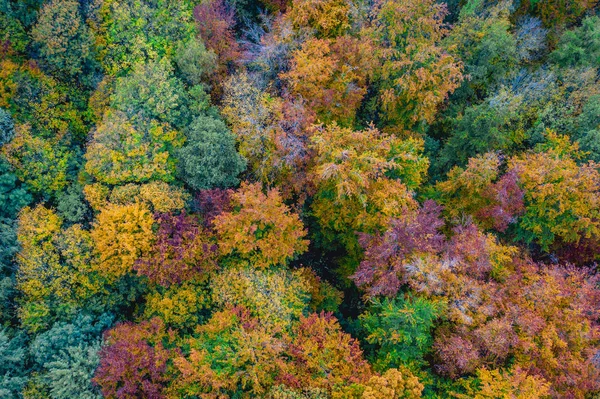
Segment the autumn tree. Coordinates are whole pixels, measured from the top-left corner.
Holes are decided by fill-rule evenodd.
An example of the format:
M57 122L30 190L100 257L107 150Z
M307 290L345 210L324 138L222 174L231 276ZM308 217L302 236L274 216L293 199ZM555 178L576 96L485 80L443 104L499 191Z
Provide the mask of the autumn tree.
M4 155L15 171L16 176L27 185L31 192L49 198L67 186L69 179L69 171L75 165L74 155L71 149L61 143L32 135L28 126L20 126L13 140L2 148Z
M92 255L93 243L89 233L77 224L65 229L62 228L63 221L56 213L42 205L32 208L24 208L19 217L17 235L21 248L17 259L19 266L17 277L17 288L21 294L19 316L24 327L34 332L47 327L52 320L71 314L82 307L85 301L98 292L98 287L94 282L93 271L90 266Z
M399 125L400 129L409 129L423 122L432 122L438 106L458 87L462 78L461 63L442 49L439 43L446 31L442 21L446 12L444 6L432 0L422 1L400 1L391 0L378 2L373 9L374 21L364 30L363 34L373 39L381 65L374 73L378 90L382 118L388 125Z
M505 231L509 225L515 223L519 214L524 211L523 198L523 190L519 187L517 173L511 172L500 176L501 161L497 153L488 153L481 156L471 158L466 168L454 167L448 174L447 180L437 183L436 189L440 194L439 202L445 206L445 211L450 219L456 221L471 217L484 229L493 228L500 231Z
M416 206L411 191L419 186L424 178L428 162L420 153L422 149L422 141L415 139L402 140L384 133L373 127L358 132L333 124L329 126L317 126L311 139L316 156L312 175L319 187L311 209L327 235L340 234L342 241L349 247L355 245L355 231L371 232L384 227L390 217L397 216Z
M233 210L219 215L213 220L219 241L219 250L222 255L230 255L237 259L247 262L253 267L262 268L278 265L284 265L296 255L300 254L308 248L308 241L304 239L306 232L298 216L291 211L283 202L280 194L277 189L269 190L265 196L258 184L243 183L238 191L232 194L232 200Z
M131 70L134 65L174 55L178 41L186 42L195 36L191 4L186 2L178 3L155 1L139 4L132 0L124 1L116 1L110 0L102 3L99 12L101 18L97 31L99 39L99 50L104 69L111 75L117 75Z
M576 161L579 156L577 144L571 144L568 138L549 132L547 145L538 147L538 151L525 153L509 160L509 169L517 174L519 185L523 188L525 210L519 221L518 238L528 242L536 242L546 251L555 243L576 243L583 238L597 240L599 235L598 210L600 175L594 162L578 165Z
M212 278L211 283L214 305L222 307L243 307L260 320L262 324L278 328L289 328L293 322L299 319L308 308L309 298L309 284L299 271L289 271L283 268L274 270L261 270L249 268L227 268Z
M155 238L150 250L142 255L135 263L133 267L138 274L146 276L152 283L167 286L195 279L203 278L217 267L215 260L217 247L209 238L201 227L196 217L183 212L179 215L165 214L156 214L155 219L159 227L154 234Z
M283 341L279 333L271 331L263 326L242 307L215 312L207 323L197 328L195 334L186 341L190 349L187 355L176 356L173 361L179 375L170 388L170 397L190 398L202 395L223 396L236 396L248 398L264 394L275 382L278 375L286 369Z
M169 379L166 373L167 362L173 354L171 350L165 346L172 338L160 319L154 317L152 320L143 322L137 325L129 322L119 324L104 334L105 345L100 352L100 363L93 380L99 386L105 398L129 398L133 397L164 398L164 388Z
M154 220L146 207L140 204L132 204L128 205L111 205L101 210L96 219L90 233L94 244L94 249L97 256L92 267L102 275L113 281L131 272L138 259L152 250L154 235L152 228Z
M85 171L99 182L110 184L120 184L134 182L147 182L152 180L173 181L175 173L175 159L171 152L182 145L184 141L182 134L165 125L154 121L138 124L129 120L125 114L117 111L107 111L102 121L93 132L86 154Z
M316 113L321 121L327 123L335 121L345 126L352 125L357 111L367 90L367 79L373 67L374 60L373 55L374 50L369 41L361 41L350 36L345 36L334 39L310 39L303 43L301 48L297 50L292 54L290 70L281 76L287 80L293 93L301 95Z
M268 186L279 184L284 194L300 194L310 190L311 182L307 177L307 165L310 159L308 147L308 128L315 119L301 102L286 100L274 96L260 88L248 73L240 73L229 78L224 87L222 114L236 137L240 154L248 160L248 172L257 180Z

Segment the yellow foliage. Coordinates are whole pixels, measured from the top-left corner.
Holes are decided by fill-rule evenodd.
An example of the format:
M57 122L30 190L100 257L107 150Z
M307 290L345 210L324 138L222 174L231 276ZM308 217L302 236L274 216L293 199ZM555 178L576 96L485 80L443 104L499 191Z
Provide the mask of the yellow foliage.
M350 28L349 14L350 16L349 4L344 0L294 0L290 11L286 14L286 18L292 22L293 27L297 29L302 28L314 29L320 37L335 37L341 35Z
M466 384L467 394L453 394L454 397L465 399L538 399L549 398L549 384L542 377L529 375L524 371L520 369L515 369L510 371L498 370L478 369L475 384Z
M144 253L151 249L154 236L152 231L153 219L147 207L138 203L126 205L109 205L101 210L93 226L91 233L95 246L97 257L93 265L94 269L111 280L115 280L130 272L136 260Z
M43 326L52 309L56 310L59 302L61 306L75 308L100 290L100 286L95 280L90 268L92 253L92 241L89 233L77 224L62 230L62 220L56 213L42 205L33 208L25 207L20 214L17 234L21 249L17 257L19 268L17 274L17 288L22 294L19 314L23 324L29 329L34 331Z
M424 387L419 381L409 370L404 368L400 370L393 368L388 370L381 376L377 375L370 378L362 395L361 399L420 399Z
M200 312L210 306L210 297L202 285L192 282L186 282L180 285L173 285L166 289L156 285L155 290L148 294L146 298L147 302L144 311L144 319L150 319L155 316L160 317L166 324L177 328L192 327L198 324L200 319Z
M284 265L296 255L305 252L308 247L308 240L304 239L306 232L297 214L292 213L282 201L281 195L277 189L268 190L267 196L263 193L259 184L242 183L241 187L232 195L233 211L221 214L215 218L214 225L219 237L219 248L222 255L234 255L249 262L252 267L265 268L276 265Z
M303 43L302 47L292 54L290 71L281 75L287 80L292 91L302 96L319 116L323 122L336 121L343 125L352 125L356 112L367 90L366 85L367 78L373 68L374 59L372 46L369 40L361 40L348 36L344 36L334 39L310 39Z
M307 308L309 297L308 292L309 286L299 271L291 272L285 269L265 270L229 268L216 275L211 281L211 286L214 303L219 306L226 307L243 306L260 319L263 324L274 327L281 327L290 326L293 321L298 319Z

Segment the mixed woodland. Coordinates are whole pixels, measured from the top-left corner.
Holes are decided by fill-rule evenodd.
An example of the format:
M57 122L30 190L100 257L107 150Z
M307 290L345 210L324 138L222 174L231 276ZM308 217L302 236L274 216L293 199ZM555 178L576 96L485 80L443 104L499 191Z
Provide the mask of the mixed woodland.
M600 163L600 2L587 0L0 0L0 397L8 399L399 399L440 398L477 399L600 398Z

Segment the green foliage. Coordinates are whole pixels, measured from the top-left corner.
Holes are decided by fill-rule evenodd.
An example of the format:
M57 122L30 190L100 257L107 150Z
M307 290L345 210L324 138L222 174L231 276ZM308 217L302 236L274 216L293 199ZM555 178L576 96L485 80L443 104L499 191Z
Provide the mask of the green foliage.
M7 218L11 219L16 217L20 209L31 201L31 196L23 186L18 182L13 170L9 164L4 159L0 157L0 219Z
M85 221L86 216L89 216L90 209L85 200L83 195L82 188L79 184L74 183L65 190L57 195L57 204L56 208L58 213L66 223L80 223Z
M416 363L423 363L423 358L430 350L433 342L432 331L434 324L444 313L445 307L443 303L433 300L412 296L405 297L401 294L394 299L374 299L367 312L360 316L360 322L366 333L366 341L375 345L374 359L376 367L382 370L387 368Z
M51 329L37 336L30 345L29 350L37 371L37 381L47 389L51 399L97 399L101 398L98 387L92 384L91 379L99 363L99 354L101 339L101 332L110 326L113 320L112 316L105 314L97 318L87 315L79 314L71 323L59 322L54 324Z
M111 106L116 110L123 112L130 120L139 121L155 120L161 123L165 123L179 129L189 124L193 115L197 114L198 109L193 109L193 101L190 95L185 89L183 83L175 75L168 59L163 59L135 65L131 73L116 80L114 93L111 97Z
M79 2L72 0L54 0L44 5L39 14L38 20L31 32L34 44L38 50L43 66L54 75L64 79L73 78L82 78L90 72L94 61L93 48L93 38L79 11Z
M221 120L208 116L198 116L192 122L184 131L187 140L185 145L177 151L179 177L193 189L225 188L239 184L238 175L245 170L246 162L244 158L236 152L234 137L227 127Z
M109 0L103 2L100 10L101 22L98 31L100 39L100 52L103 65L108 74L116 75L128 72L134 65L161 58L173 56L179 41L186 42L194 36L194 29L191 2L181 1L156 0L141 2L134 0Z
M70 170L76 161L72 150L67 146L39 137L32 136L28 128L22 128L9 144L4 146L3 150L7 160L12 165L19 180L25 183L32 193L48 198L61 191L68 183Z
M27 380L26 358L27 352L26 352L24 336L23 334L11 337L6 329L0 329L0 397L8 399L17 399L21 397L20 393Z
M14 122L11 116L10 112L0 107L0 147L5 144L11 141L15 134L14 126Z
M217 55L211 50L207 50L204 44L200 39L195 38L185 43L181 43L175 54L174 60L177 66L179 72L183 80L190 85L199 85L209 77L217 69Z
M600 17L595 16L584 19L580 27L573 30L566 31L561 37L556 49L550 56L553 62L563 67L597 67L600 60Z
M170 182L174 180L175 170L175 160L171 152L183 143L183 136L178 132L173 130L167 125L153 121L136 123L127 118L126 114L116 111L107 111L102 122L93 132L86 154L85 171L99 182L110 184L120 184L134 182L141 183L156 180Z

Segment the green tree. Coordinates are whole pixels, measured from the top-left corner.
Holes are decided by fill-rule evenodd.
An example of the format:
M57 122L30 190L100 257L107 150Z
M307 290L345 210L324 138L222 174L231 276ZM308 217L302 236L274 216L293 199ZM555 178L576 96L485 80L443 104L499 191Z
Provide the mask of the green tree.
M182 81L175 76L170 62L167 58L135 65L131 73L116 80L115 91L111 98L111 106L116 110L123 112L130 120L153 120L171 125L179 130L189 124L193 115L197 114L198 108L194 109L195 103L185 88Z
M80 78L91 69L94 61L92 36L80 13L80 5L78 1L70 0L54 0L45 4L40 11L37 23L32 29L31 34L35 45L38 50L43 66L59 78Z
M390 367L396 367L413 363L422 363L424 357L430 350L433 343L432 330L435 323L444 313L445 307L443 302L412 296L405 296L401 294L393 299L374 299L367 311L360 316L360 323L365 330L367 342L376 346L373 357L377 368L384 370Z
M551 60L562 67L597 67L600 59L600 17L596 16L592 16L584 19L580 27L565 32L560 38L556 50L550 54Z
M245 170L246 160L236 151L235 138L224 123L219 119L209 116L197 116L184 131L187 140L185 145L177 151L179 177L194 189L224 188L237 185L239 182L238 175Z

